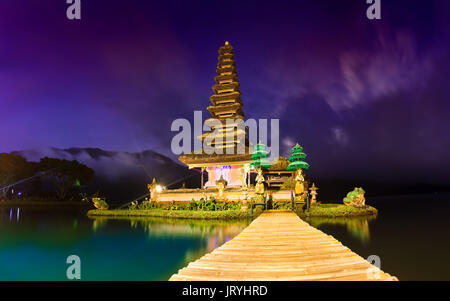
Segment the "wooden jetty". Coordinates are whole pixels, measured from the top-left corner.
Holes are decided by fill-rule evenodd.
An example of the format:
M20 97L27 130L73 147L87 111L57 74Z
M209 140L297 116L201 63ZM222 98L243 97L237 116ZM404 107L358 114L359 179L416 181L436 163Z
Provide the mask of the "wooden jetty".
M296 214L290 211L265 211L237 236L213 251L190 263L171 277L171 281L298 281L303 280L310 281L317 280L348 281L387 280L399 280L377 268L332 237L313 227L299 218Z

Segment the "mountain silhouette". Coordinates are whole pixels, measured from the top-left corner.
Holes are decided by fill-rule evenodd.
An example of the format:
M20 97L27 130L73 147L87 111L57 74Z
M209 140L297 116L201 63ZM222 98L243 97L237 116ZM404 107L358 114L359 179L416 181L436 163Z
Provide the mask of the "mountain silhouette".
M164 186L170 186L167 188L176 188L185 183L187 187L196 187L200 186L200 173L194 170L190 170L186 167L159 153L149 150L138 152L107 151L99 148L70 148L66 149L54 148L47 148L43 149L34 149L11 152L14 154L20 155L26 158L30 161L39 161L40 158L47 157L69 160L75 160L86 165L95 171L96 180L85 188L89 194L97 191L106 196L109 201L115 203L126 203L136 198L148 193L147 186L154 178Z

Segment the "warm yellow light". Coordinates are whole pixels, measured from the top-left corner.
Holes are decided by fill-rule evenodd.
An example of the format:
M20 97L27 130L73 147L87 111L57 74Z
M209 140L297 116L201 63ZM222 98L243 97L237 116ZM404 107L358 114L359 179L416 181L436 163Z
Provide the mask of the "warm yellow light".
M161 185L157 185L156 188L156 192L160 193L161 191L162 193L163 187Z

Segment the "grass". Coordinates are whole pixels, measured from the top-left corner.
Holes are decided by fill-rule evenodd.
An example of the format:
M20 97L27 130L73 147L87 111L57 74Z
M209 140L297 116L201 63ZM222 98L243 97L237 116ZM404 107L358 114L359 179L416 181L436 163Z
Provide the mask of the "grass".
M347 206L343 204L322 204L318 205L311 206L309 213L302 213L308 217L350 217L361 216L376 215L379 211L375 208L370 206L366 206L362 208L358 208L351 206Z
M89 210L87 214L88 216L119 217L158 217L163 218L186 219L215 220L230 220L255 218L262 211L259 209L254 209L252 218L251 210L241 211L243 210L220 210L214 211L192 210L173 210L161 209L150 209L146 210L142 209L99 210ZM325 217L329 218L340 217L351 217L377 215L378 210L370 206L366 206L362 208L358 208L341 204L321 204L312 206L309 213L295 211L302 217Z
M103 216L116 217L123 216L156 217L169 218L192 219L217 219L224 220L247 219L252 218L250 210L242 211L244 210L233 210L211 211L178 210L170 210L158 209L142 210L122 209L120 210L89 210L87 214L89 216ZM257 214L254 212L254 216Z

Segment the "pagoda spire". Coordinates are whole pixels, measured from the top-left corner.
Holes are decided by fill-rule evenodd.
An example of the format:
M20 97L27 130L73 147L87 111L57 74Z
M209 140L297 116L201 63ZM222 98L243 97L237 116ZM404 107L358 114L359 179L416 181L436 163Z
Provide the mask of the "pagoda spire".
M243 106L241 98L240 86L237 74L234 56L234 49L227 40L224 45L219 48L219 54L217 67L216 71L217 75L214 79L216 83L211 89L215 92L210 98L212 105L207 108L211 115L205 122L206 125L211 127L211 131L204 133L201 138L203 140L215 130L219 133L215 135L215 139L207 144L217 148L225 150L235 149L235 154L237 146L241 144L246 145L247 141L245 130L237 128L237 120L243 120L245 116L243 110ZM232 120L236 122L227 123L227 120ZM217 127L217 120L222 124Z
M191 168L200 168L208 173L208 180L204 187L219 187L215 180L222 176L228 182L227 187L242 187L248 172L249 165L252 161L247 132L244 121L244 115L240 89L236 68L234 49L228 41L225 41L218 50L218 60L214 79L215 83L212 88L214 94L210 96L211 105L207 108L211 115L203 124L211 129L198 137L202 142L202 149L196 150L188 154L184 154L179 157L179 160ZM258 161L265 164L263 151L260 151L264 158Z
M241 99L240 86L237 75L234 56L235 56L233 48L227 40L224 45L219 48L219 52L218 63L216 71L217 75L214 79L216 83L212 88L215 93L209 98L213 106L208 107L208 110L211 114L213 118L222 119L232 118L235 119L242 119L245 117L243 111L243 105Z

